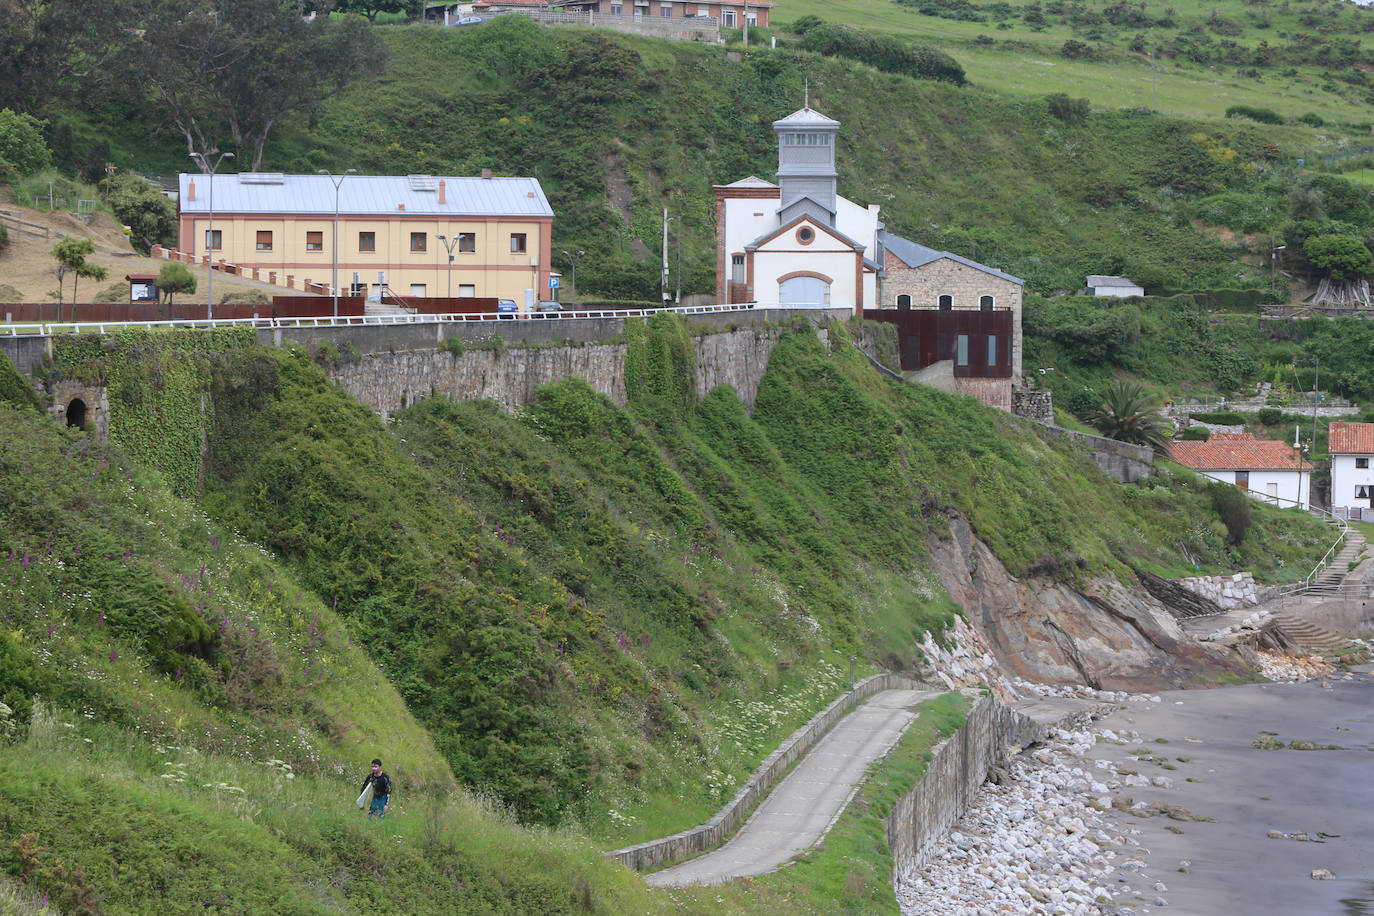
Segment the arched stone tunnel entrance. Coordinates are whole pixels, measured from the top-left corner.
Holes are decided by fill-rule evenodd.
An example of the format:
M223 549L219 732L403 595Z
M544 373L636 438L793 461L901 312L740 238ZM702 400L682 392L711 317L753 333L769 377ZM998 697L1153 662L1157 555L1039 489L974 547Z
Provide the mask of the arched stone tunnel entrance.
M85 402L80 398L75 398L68 403L65 411L67 427L85 428L87 410Z

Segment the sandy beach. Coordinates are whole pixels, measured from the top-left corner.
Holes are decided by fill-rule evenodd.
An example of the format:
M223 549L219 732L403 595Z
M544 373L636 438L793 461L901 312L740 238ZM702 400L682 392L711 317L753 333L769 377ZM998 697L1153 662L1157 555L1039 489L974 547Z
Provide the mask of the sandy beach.
M1013 760L1001 785L984 785L968 814L956 825L932 859L896 878L896 891L905 916L1006 913L1134 916L1138 914L1374 916L1374 678L1366 666L1328 678L1143 695L1096 694L1117 705L1117 710L1076 731L1064 732Z
M1142 777L1166 776L1170 787L1146 786L1121 791L1135 801L1180 807L1209 821L1178 820L1165 815L1142 817L1123 812L1111 819L1123 828L1135 828L1147 864L1130 883L1146 888L1159 881L1167 886L1168 908L1153 906L1153 893L1134 901L1137 910L1209 916L1234 913L1351 916L1374 913L1374 682L1366 665L1347 679L1342 674L1325 681L1259 684L1204 691L1159 693L1159 702L1129 703L1126 708L1093 724L1094 732L1138 733L1141 744L1098 741L1089 757L1138 770ZM1340 749L1300 750L1289 747L1295 741ZM1335 877L1322 881L1311 876L1324 868ZM1283 749L1256 748L1261 745L1284 745Z

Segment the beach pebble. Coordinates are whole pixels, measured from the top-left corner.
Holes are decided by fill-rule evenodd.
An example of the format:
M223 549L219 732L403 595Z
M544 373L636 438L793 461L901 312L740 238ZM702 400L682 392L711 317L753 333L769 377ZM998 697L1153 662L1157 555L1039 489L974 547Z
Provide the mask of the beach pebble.
M1328 869L1322 868L1311 870L1311 878L1314 880L1334 880L1336 875Z

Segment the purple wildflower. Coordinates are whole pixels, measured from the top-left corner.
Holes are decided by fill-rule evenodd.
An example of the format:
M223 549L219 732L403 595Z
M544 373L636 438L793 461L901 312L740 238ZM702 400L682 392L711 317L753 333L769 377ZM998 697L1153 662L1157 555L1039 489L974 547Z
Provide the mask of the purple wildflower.
M174 679L178 681L182 678L182 669L178 666Z
M29 555L26 551L23 558L21 564L23 569L28 570L30 560Z
M99 615L97 625L98 627L103 626L104 618L103 610Z
M114 662L116 657L114 649L111 648L109 658L110 662Z

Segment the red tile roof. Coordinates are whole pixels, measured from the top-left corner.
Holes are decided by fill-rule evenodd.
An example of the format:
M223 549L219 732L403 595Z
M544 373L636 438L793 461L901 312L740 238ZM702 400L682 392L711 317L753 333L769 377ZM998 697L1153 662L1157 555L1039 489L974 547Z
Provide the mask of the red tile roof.
M1349 422L1345 421L1332 421L1329 430L1329 453L1334 454L1365 454L1374 455L1374 423Z
M1311 465L1302 459L1293 447L1281 441L1256 439L1251 433L1235 434L1214 434L1209 441L1178 441L1170 443L1169 450L1170 457L1179 464L1197 470L1311 470Z

